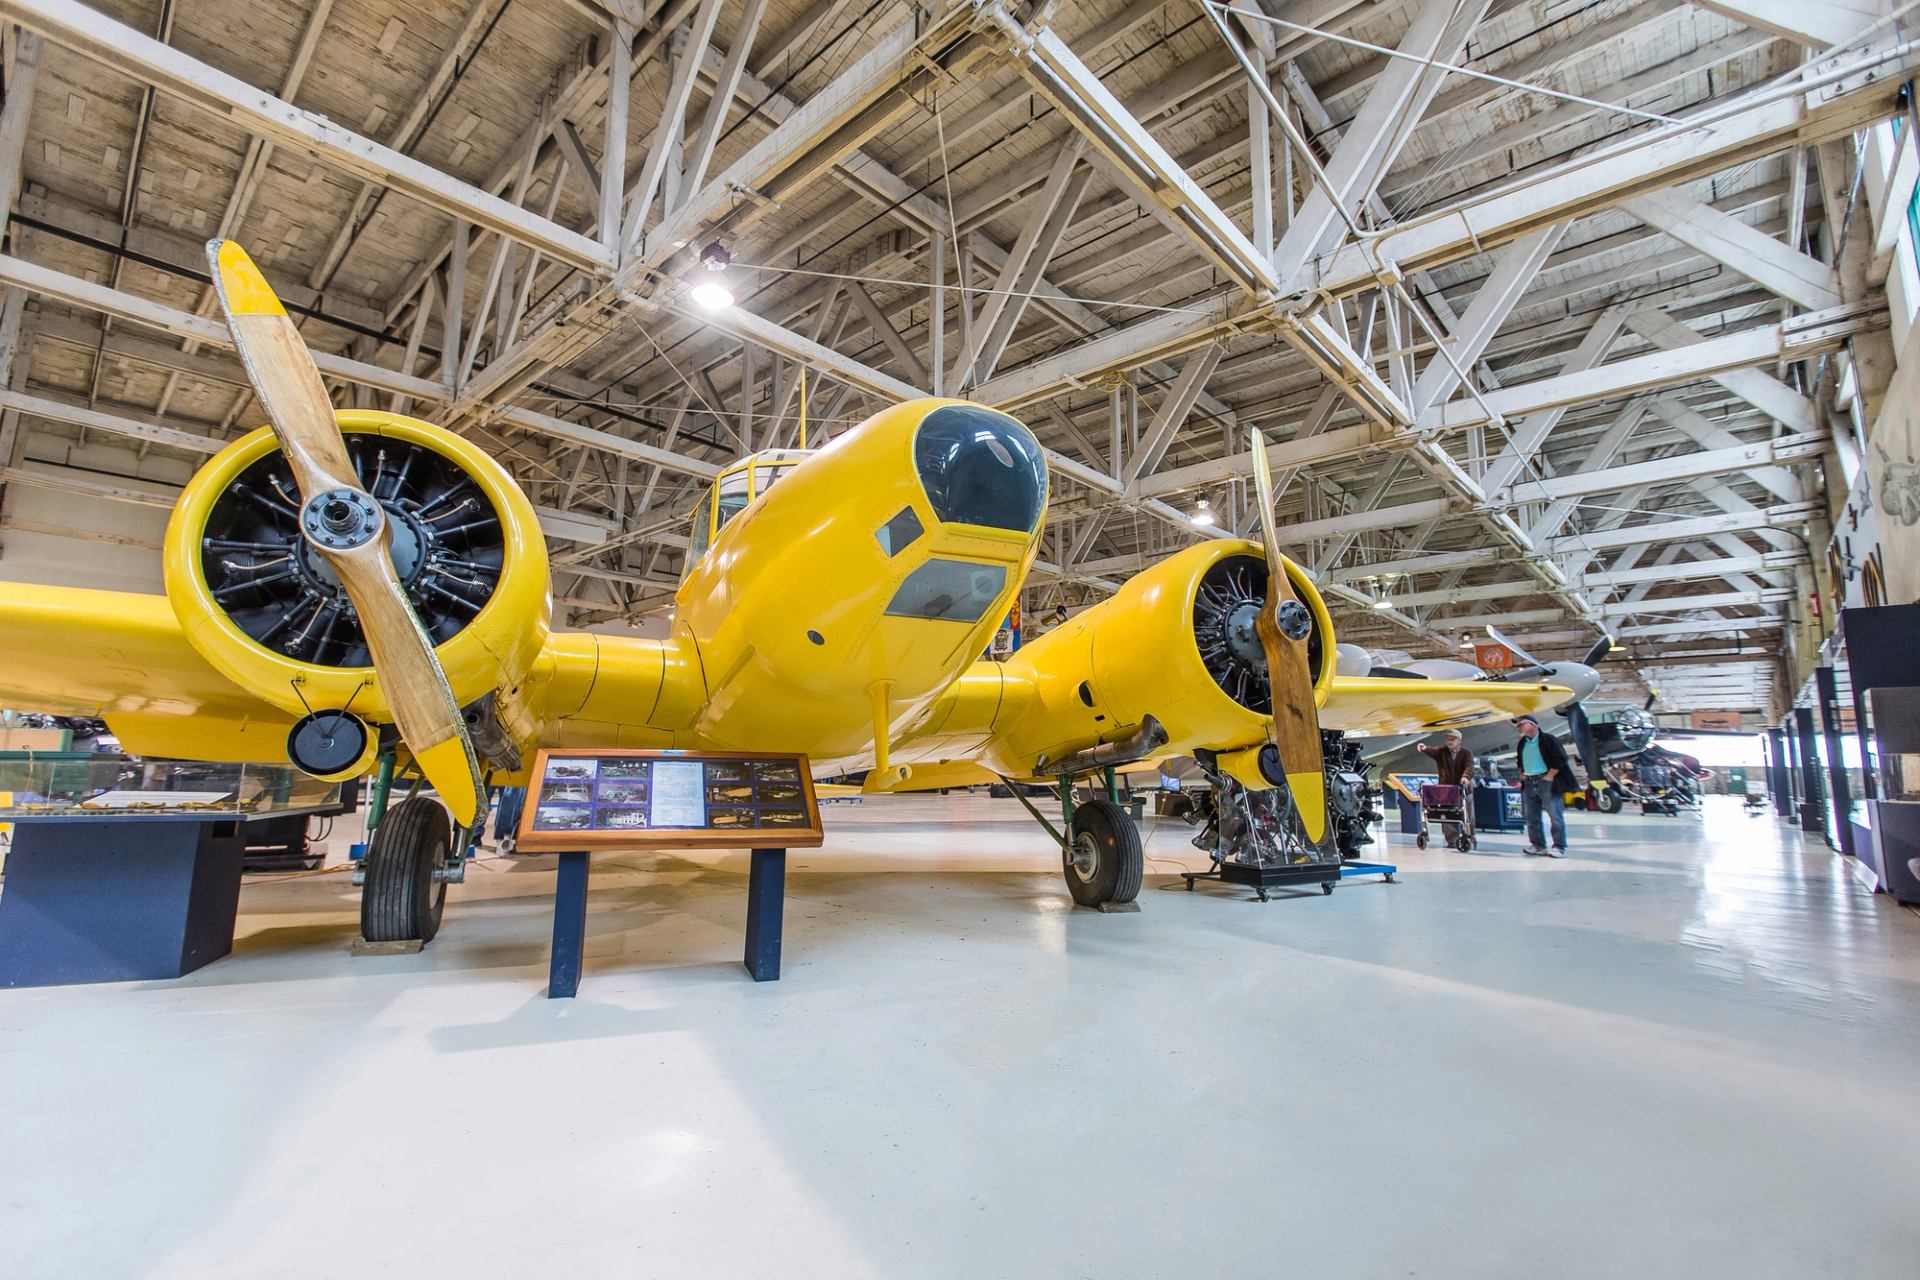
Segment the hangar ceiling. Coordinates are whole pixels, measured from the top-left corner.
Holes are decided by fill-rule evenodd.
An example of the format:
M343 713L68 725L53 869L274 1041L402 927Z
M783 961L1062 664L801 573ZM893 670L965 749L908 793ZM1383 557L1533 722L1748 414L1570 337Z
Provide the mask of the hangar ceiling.
M576 625L641 618L670 606L688 514L716 469L745 450L796 444L803 367L814 444L892 398L935 391L1003 406L1030 423L1052 454L1055 490L1044 560L1025 597L1030 617L1100 597L1145 562L1196 539L1250 530L1247 428L1267 433L1288 550L1326 581L1344 639L1433 655L1493 622L1550 657L1575 655L1608 630L1627 646L1617 674L1659 687L1671 708L1779 705L1783 652L1824 572L1828 466L1848 474L1892 367L1880 244L1860 184L1863 130L1897 114L1912 57L1906 13L1868 0L1430 0L926 4L872 0L150 0L0 0L6 27L0 182L11 201L0 316L0 479L70 503L164 506L194 464L259 418L212 304L201 243L238 237L290 300L341 406L396 408L454 426L499 455L541 507L555 559L557 608ZM736 306L709 314L689 298L708 244L725 246ZM0 505L0 540L26 525Z

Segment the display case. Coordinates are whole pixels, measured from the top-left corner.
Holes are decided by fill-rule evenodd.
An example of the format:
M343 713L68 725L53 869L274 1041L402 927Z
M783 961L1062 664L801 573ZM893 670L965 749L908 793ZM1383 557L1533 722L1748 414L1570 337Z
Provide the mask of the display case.
M51 759L36 755L0 759L0 822L85 821L120 818L154 819L175 816L201 818L253 818L335 810L340 800L340 785L318 781L287 765L213 763L139 759L118 755L63 755Z

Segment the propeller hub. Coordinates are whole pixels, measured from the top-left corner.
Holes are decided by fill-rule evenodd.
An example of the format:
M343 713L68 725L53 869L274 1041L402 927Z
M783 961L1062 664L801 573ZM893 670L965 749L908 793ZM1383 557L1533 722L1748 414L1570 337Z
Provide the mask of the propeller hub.
M363 546L378 536L384 520L380 507L369 495L360 490L342 487L321 492L305 503L301 515L301 527L306 538L323 550L346 550Z
M402 584L411 590L420 576L425 552L422 547L432 539L424 537L418 521L404 510L387 510L383 508L390 528L389 557ZM321 551L331 545L306 538L297 549L297 562L307 581L331 598L345 602L345 592L337 573Z
M1257 602L1247 600L1234 608L1226 619L1224 633L1227 646L1235 658L1252 667L1259 668L1265 665L1264 651L1258 636L1257 621L1259 606Z
M1306 606L1296 600L1288 600L1280 603L1276 611L1276 620L1281 634L1291 641L1297 642L1305 639L1312 631L1312 617Z

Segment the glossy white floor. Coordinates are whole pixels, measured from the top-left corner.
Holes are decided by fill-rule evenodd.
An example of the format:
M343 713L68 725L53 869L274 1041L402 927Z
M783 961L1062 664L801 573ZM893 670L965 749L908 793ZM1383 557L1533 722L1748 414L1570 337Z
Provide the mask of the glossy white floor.
M1703 818L1572 820L1574 855L1562 863L1521 857L1517 838L1494 836L1477 855L1418 853L1393 836L1404 879L1261 904L1150 878L1139 915L1071 912L1041 840L1013 802L957 797L832 807L828 849L794 857L783 982L754 986L738 965L743 888L737 865L611 858L595 875L588 974L578 1001L543 999L551 861L487 862L458 893L442 937L420 957L350 959L354 904L342 876L249 886L235 955L182 982L0 993L0 1277L274 1276L1147 1276L1914 1277L1920 1248L1920 918L1860 889L1837 859L1774 821L1718 806ZM1170 824L1151 839L1155 858L1182 856L1185 831Z

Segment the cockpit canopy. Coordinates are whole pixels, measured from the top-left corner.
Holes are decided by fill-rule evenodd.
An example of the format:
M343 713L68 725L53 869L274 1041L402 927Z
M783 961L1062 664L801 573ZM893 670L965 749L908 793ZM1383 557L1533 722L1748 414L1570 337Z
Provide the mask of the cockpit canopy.
M1012 417L987 407L948 403L930 412L918 427L914 445L915 467L936 517L944 523L978 526L1031 534L1046 503L1048 465L1033 434Z
M813 451L796 449L772 449L751 454L730 465L717 476L693 517L684 569L689 570L701 559L712 540L728 522Z

